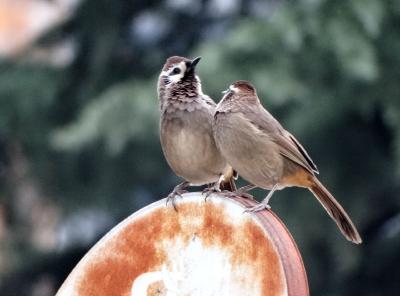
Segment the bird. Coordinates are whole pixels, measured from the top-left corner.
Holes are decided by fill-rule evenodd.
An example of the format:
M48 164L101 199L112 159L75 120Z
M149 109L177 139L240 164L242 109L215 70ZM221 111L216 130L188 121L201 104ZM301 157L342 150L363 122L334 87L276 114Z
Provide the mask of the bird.
M257 187L270 190L268 194L261 203L247 210L251 213L270 208L269 201L274 191L293 186L306 188L310 190L335 222L344 236L353 243L360 244L362 240L356 228L347 213L334 197L316 177L319 172L317 167L304 148L296 138L289 132L264 108L259 99L255 87L249 82L242 79L231 84L218 104L214 115L213 128L214 138L217 146L228 163L247 181Z
M204 191L207 195L211 192L237 190L233 179L237 177L233 170L227 163L217 148L213 137L212 124L216 103L208 96L203 93L200 79L194 71L201 57L191 59L179 56L171 56L166 61L158 78L158 95L160 106L160 122L159 126L161 146L165 157L169 165L176 175L186 180L177 185L167 197L167 204L170 200L175 207L174 200L176 196L181 196L189 186L196 186L209 185Z

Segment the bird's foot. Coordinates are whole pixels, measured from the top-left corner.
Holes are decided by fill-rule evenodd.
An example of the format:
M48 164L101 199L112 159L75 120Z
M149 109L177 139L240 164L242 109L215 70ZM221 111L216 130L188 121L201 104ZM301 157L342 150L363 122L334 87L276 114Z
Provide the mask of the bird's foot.
M231 195L230 197L234 197L238 196L246 198L253 200L254 200L254 196L247 192L257 187L251 184L248 185L244 186L230 193ZM229 192L228 195L229 196Z
M177 185L169 195L167 196L166 201L166 207L170 201L172 205L175 210L177 211L175 200L177 196L181 198L184 197L181 195L188 192L188 191L184 189L189 186L189 184L188 182L184 182L182 183Z
M239 189L235 191L226 191L226 190L221 192L221 196L222 195L225 197L232 198L237 197L241 197L246 198L252 200L254 200L254 197L250 194L246 192Z
M183 197L182 194L189 192L185 190L179 190L175 191L175 190L169 194L166 199L166 204L167 206L170 201L175 210L177 210L175 200L177 196L181 198Z
M238 196L252 200L254 200L254 196L249 193L246 193L248 192L238 190L236 194L238 195L236 196Z
M278 187L278 186L279 185L275 184L270 191L266 197L264 198L262 202L255 206L249 208L244 211L245 213L248 212L256 212L264 210L270 210L271 208L269 204L269 200L270 200L273 194Z
M205 201L207 201L208 197L212 194L216 193L220 193L222 191L219 188L219 183L218 185L214 185L209 187L206 187L202 192L203 195L205 195Z
M270 210L271 208L269 204L264 202L263 200L261 203L257 204L257 205L246 209L244 212L245 213L258 212L264 210Z

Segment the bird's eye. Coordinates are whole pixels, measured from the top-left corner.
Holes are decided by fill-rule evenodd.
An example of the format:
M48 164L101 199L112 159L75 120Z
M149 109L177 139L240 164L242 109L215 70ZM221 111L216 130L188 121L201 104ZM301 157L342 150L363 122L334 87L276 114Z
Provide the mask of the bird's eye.
M172 72L173 75L179 74L181 71L181 69L177 67L175 67Z

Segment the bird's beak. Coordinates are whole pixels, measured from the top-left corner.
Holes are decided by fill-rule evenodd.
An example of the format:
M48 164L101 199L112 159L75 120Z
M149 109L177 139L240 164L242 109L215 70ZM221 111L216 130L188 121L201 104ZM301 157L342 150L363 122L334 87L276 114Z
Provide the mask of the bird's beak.
M222 91L222 92L224 95L230 93L232 90L230 85L226 90Z
M192 70L195 69L196 66L201 59L201 56L197 57L190 61L188 66L188 70Z

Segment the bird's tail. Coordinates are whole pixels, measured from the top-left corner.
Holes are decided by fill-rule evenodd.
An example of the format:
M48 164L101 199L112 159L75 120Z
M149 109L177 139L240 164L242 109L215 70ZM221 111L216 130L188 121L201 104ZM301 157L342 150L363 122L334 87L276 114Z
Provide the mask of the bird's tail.
M363 242L356 228L348 215L343 208L339 203L333 196L323 185L317 178L313 177L313 181L311 186L309 189L314 195L322 205L333 220L335 221L343 235L350 241L354 243L359 244Z
M224 175L224 179L221 183L220 186L220 190L223 191L225 190L230 191L236 191L237 189L235 182L235 181L238 177L237 172L231 167L229 167L227 171Z

